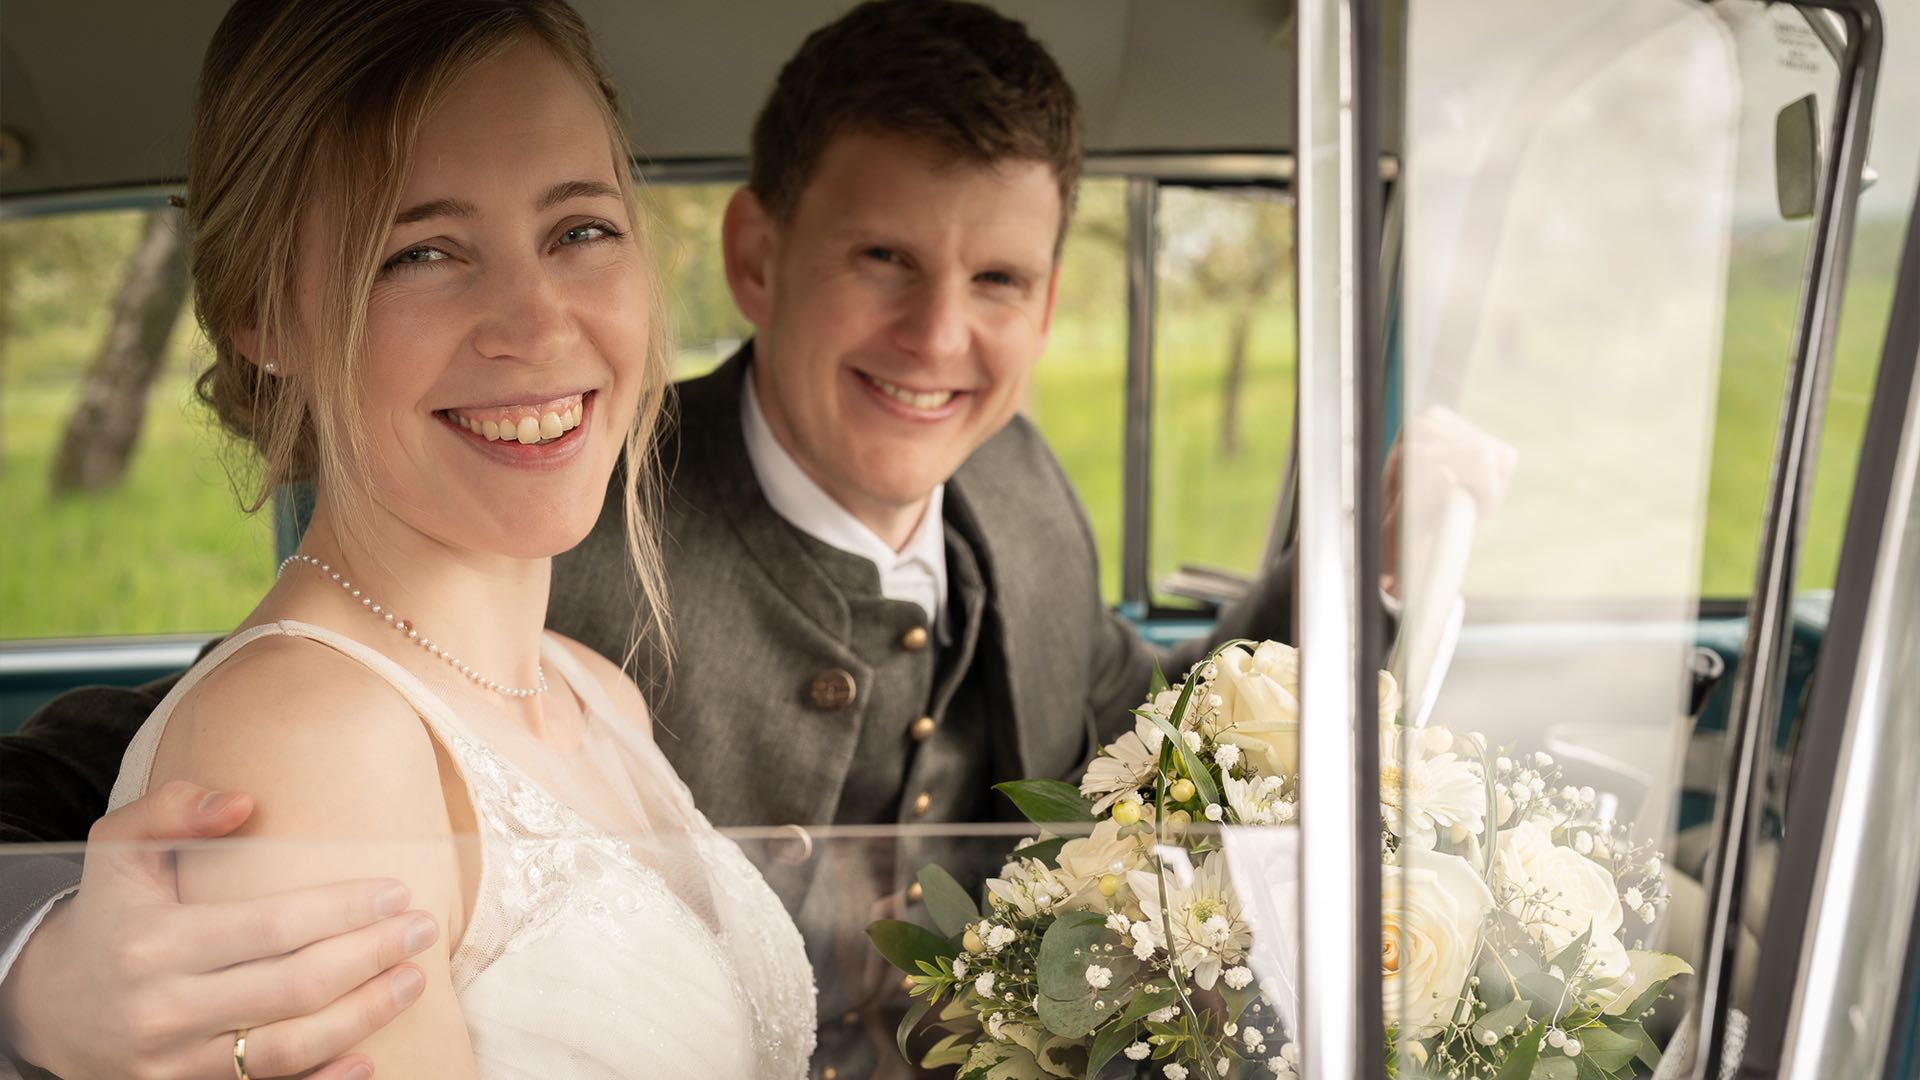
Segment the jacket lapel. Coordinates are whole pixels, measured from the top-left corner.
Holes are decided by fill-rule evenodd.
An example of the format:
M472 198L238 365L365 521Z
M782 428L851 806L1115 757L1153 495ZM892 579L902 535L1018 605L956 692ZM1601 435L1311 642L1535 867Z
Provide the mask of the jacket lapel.
M716 515L727 522L765 578L829 636L844 642L852 631L849 608L828 575L807 552L795 531L774 512L761 489L746 450L741 418L741 396L752 353L751 340L710 375L679 384L679 473L672 486L672 496L692 512Z

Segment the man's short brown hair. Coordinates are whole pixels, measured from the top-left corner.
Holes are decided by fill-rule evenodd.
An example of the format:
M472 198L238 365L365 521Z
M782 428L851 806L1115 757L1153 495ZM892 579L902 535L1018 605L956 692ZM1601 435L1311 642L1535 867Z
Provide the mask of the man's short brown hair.
M753 129L749 187L776 220L789 221L827 146L837 134L860 132L918 139L965 162L1040 161L1052 167L1061 196L1063 234L1081 167L1080 117L1076 98L1054 60L1022 25L981 4L951 0L868 0L835 22L812 33L782 69Z

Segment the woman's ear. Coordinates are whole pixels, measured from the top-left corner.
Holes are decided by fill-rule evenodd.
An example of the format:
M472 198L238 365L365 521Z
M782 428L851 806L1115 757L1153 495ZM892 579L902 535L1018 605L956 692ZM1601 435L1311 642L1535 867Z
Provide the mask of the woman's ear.
M262 356L259 333L257 327L247 327L235 332L232 337L234 348L241 358L256 365L263 372L271 376L282 376L285 372L274 358Z
M723 217L723 260L726 279L738 309L757 328L763 329L770 320L777 285L774 266L778 243L778 225L756 195L743 186L730 199Z

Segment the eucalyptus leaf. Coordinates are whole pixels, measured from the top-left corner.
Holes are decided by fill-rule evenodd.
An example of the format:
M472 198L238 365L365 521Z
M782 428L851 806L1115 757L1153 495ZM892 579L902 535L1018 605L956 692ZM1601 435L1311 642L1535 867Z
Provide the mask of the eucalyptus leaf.
M1122 998L1116 994L1112 999L1098 998L1090 994L1068 999L1055 998L1042 994L1037 999L1037 1012L1041 1022L1050 1033L1070 1038L1081 1038L1091 1033L1118 1011Z
M1580 1070L1576 1061L1550 1048L1540 1056L1529 1075L1529 1080L1578 1080Z
M957 956L958 947L918 924L894 920L880 920L870 925L866 931L878 951L895 967L908 974L918 974L917 961L933 962Z
M1589 1025L1572 1034L1581 1041L1581 1058L1592 1062L1604 1072L1613 1072L1633 1060L1640 1048L1640 1041L1631 1035L1613 1030L1609 1026Z
M1129 983L1140 963L1120 942L1098 913L1074 912L1058 917L1043 935L1035 966L1039 992L1038 1013L1043 1024L1054 1034L1076 1039L1088 1035L1122 1008L1130 992ZM1087 970L1095 964L1108 970L1111 978L1108 987L1096 991L1087 981Z
M980 913L973 899L948 871L938 865L929 865L920 870L916 878L922 892L922 900L929 915L942 933L950 937L961 935L967 926L979 920Z
M1076 823L1091 823L1094 819L1089 803L1081 796L1077 787L1063 781L1048 779L1026 779L995 784L994 789L1008 796L1025 816L1035 824Z
M1496 1080L1530 1080L1539 1058L1539 1044L1545 1033L1548 1021L1540 1020L1520 1040L1518 1047L1511 1053L1496 1076Z
M1553 1018L1566 1003L1566 987L1563 981L1544 972L1535 972L1521 976L1518 980L1519 995L1533 1002L1536 1007L1534 1011L1543 1018Z
M1036 964L1036 973L1040 995L1064 999L1093 992L1086 980L1086 970L1091 965L1097 964L1110 970L1113 977L1109 989L1116 997L1125 992L1127 982L1138 968L1139 962L1105 923L1104 917L1096 912L1069 912L1056 919L1043 935Z
M1506 1039L1514 1031L1525 1031L1529 1026L1529 1001L1523 998L1516 998L1502 1006L1489 1011L1473 1023L1472 1030L1477 1037L1490 1031L1496 1039Z

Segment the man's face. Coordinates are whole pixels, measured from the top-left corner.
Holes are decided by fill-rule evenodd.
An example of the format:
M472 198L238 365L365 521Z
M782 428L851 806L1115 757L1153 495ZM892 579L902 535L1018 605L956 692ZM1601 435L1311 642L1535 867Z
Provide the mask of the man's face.
M1055 245L1063 209L1052 168L1043 162L955 163L914 139L851 133L833 139L787 223L774 222L748 191L737 195L728 217L728 270L737 301L757 330L754 373L757 396L778 439L820 487L886 539L903 543L931 491L1008 421L1023 396L1030 369L1044 348L1055 294Z

